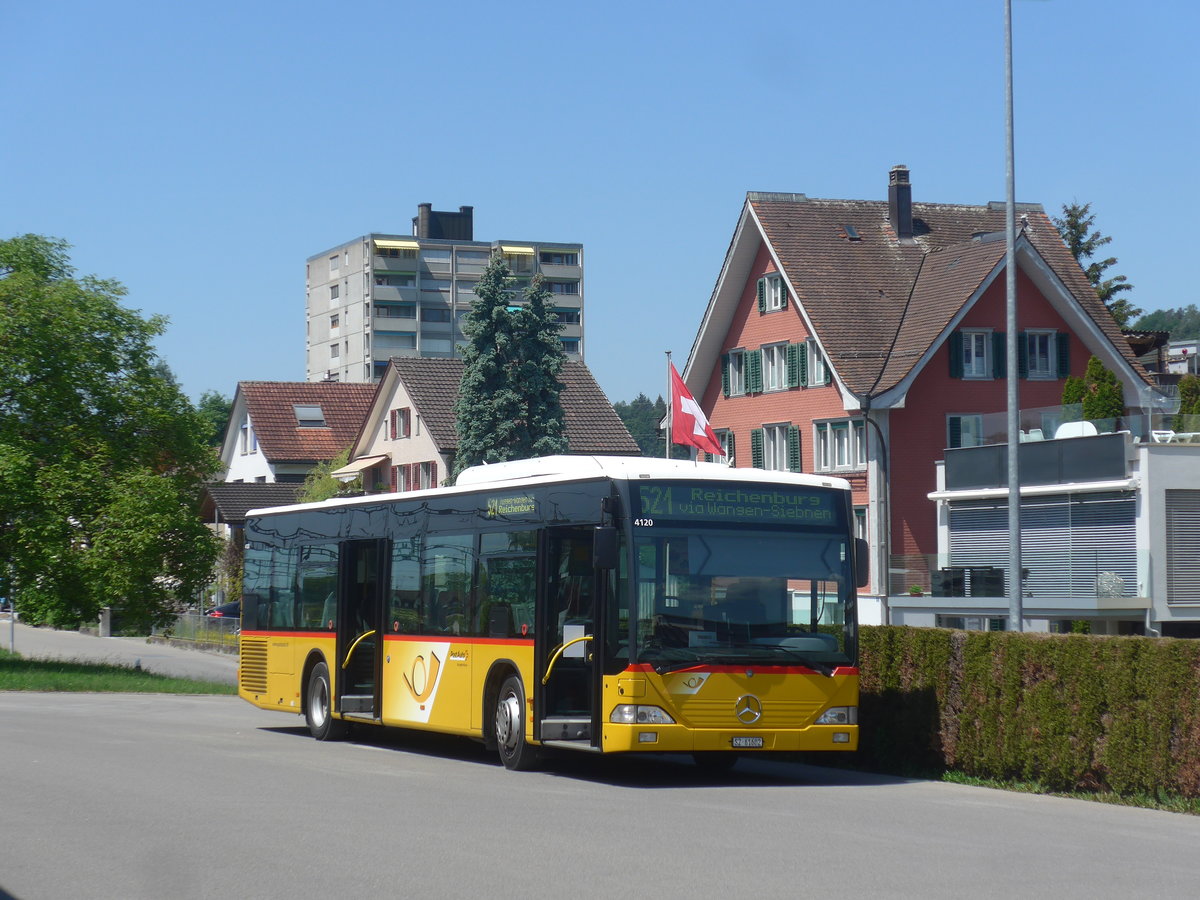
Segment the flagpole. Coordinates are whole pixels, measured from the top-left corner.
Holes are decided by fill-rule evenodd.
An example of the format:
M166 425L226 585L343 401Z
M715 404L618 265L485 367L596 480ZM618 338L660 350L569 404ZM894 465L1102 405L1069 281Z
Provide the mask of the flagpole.
M674 404L673 393L673 384L671 376L672 360L672 350L665 351L668 365L667 374L667 411L665 435L665 459L671 459L672 443L673 413Z

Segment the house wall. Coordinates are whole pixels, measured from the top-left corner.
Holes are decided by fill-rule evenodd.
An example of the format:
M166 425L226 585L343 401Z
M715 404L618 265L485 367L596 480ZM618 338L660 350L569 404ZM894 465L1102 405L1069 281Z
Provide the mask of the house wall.
M809 387L798 387L747 395L725 397L722 391L722 371L719 359L703 391L701 404L714 428L733 432L735 445L734 467L751 467L751 431L766 424L792 424L799 428L803 472L815 471L813 421L848 418L837 384ZM801 343L811 336L794 296L789 296L786 308L760 314L757 303L757 279L778 271L764 243L759 249L722 347L722 356L734 349L756 350L765 345L782 342ZM855 506L868 505L867 472L863 470L830 472L851 482Z
M248 420L248 415L243 408L228 430L222 456L227 466L224 481L253 483L261 479L268 483L276 482L275 473L261 449L256 448L249 452L242 454L240 445L242 428Z
M949 344L943 343L916 378L902 407L891 412L890 472L892 513L891 554L896 555L933 554L937 552L935 504L926 496L935 489L935 466L948 444L947 416L1000 413L1007 407L1007 379L963 379L950 377ZM1019 329L1048 329L1069 333L1068 325L1022 271L1017 274ZM1006 286L1003 277L995 279L955 330L987 329L1006 331ZM1019 384L1019 406L1026 409L1061 405L1065 379L1035 380L1022 379ZM1091 352L1072 332L1069 352L1070 374L1083 375Z
M391 467L436 460L438 467L438 482L443 482L448 474L448 460L440 451L414 406L411 397L397 378L392 391L377 399L373 409L380 413L377 417L373 416L366 426L370 433L369 440L356 443L355 457L387 455L389 460L364 472L364 487L369 491L373 490L377 483L390 484ZM410 437L391 439L390 434L390 411L404 408L411 409L412 430Z

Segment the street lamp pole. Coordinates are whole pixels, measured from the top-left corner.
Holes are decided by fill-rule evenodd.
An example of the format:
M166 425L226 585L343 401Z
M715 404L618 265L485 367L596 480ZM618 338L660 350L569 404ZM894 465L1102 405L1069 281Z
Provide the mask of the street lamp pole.
M1009 548L1009 631L1023 631L1023 586L1020 538L1020 486L1018 461L1019 439L1019 391L1016 269L1015 252L1015 190L1012 27L1012 0L1005 0L1006 140L1006 206L1005 219L1006 241L1006 325L1007 333L1006 352L1008 526Z

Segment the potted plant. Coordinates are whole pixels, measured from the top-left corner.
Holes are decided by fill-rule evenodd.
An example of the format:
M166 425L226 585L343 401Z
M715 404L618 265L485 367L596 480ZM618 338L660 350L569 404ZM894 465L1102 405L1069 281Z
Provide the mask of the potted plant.
M912 584L908 589L908 594L911 596L922 596L924 592L922 587L916 584Z

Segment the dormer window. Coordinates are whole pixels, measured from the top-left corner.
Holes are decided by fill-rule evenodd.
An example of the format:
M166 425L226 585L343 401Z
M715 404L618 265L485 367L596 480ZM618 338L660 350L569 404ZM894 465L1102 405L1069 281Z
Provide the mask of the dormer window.
M315 405L294 405L294 411L297 421L298 427L327 427L321 406Z

